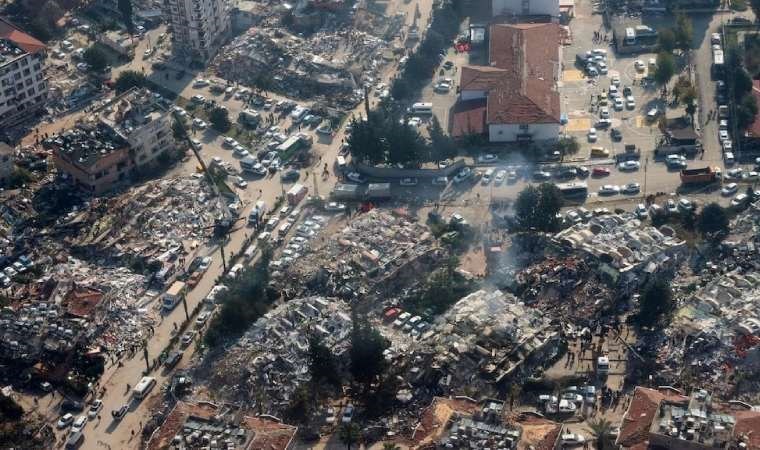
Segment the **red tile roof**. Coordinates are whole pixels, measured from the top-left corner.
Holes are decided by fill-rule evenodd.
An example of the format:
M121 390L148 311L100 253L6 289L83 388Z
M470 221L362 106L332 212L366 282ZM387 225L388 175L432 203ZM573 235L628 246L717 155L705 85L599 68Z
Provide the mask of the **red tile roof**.
M43 51L46 47L45 44L24 32L19 29L9 22L1 18L0 19L0 38L1 38L11 41L28 53L35 53L39 51Z
M747 130L747 134L752 137L760 138L760 112L755 117L754 123L750 125ZM760 107L760 80L753 80L753 85L752 92L753 96Z
M667 399L671 401L688 403L688 397L669 392L640 387L636 387L630 404L624 416L619 435L615 444L627 448L638 446L648 441L650 428L662 400Z
M561 39L561 27L555 23L538 23L536 24L495 24L491 26L489 55L490 67L463 66L460 81L460 90L487 90L487 111L486 124L518 124L559 123L561 114L560 99L556 84L561 64L559 60L559 47Z
M556 446L562 428L561 424L546 419L528 416L520 419L518 423L522 429L522 435L517 447L518 450L553 450Z
M497 84L502 77L506 76L507 71L501 68L485 66L463 66L461 70L460 85L460 90L488 90Z
M734 428L734 437L738 439L747 439L747 450L756 450L760 449L760 412L756 411L738 411L734 414L736 421Z
M103 293L98 290L86 287L76 286L64 298L63 303L67 313L72 316L83 318L90 318L95 310L98 306L103 298Z
M450 133L452 137L459 138L469 134L484 134L486 130L486 114L487 110L486 99L462 101L455 103L451 116Z

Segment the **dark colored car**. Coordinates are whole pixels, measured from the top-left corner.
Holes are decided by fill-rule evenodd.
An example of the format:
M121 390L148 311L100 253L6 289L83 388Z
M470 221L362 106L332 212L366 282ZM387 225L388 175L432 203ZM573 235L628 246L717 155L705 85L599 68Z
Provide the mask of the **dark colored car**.
M77 401L68 399L61 402L61 410L65 412L80 412L84 410L84 403Z
M618 141L622 140L622 133L619 129L615 128L613 128L610 133L611 139L614 141Z

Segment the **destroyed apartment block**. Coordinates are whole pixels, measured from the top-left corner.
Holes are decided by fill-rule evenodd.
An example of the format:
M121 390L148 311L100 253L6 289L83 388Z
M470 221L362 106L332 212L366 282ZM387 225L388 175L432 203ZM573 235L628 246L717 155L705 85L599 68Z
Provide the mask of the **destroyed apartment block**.
M499 383L509 377L525 371L530 371L543 361L550 361L559 352L561 335L542 312L524 305L513 295L497 291L479 290L459 300L443 315L437 318L432 328L421 335L416 351L425 354L432 354L432 367L439 369L442 374L440 385L447 390L454 390L463 383L473 383L473 373L478 373L486 383Z
M658 228L643 226L634 216L630 215L609 215L592 218L587 224L577 224L556 234L553 241L562 248L581 252L596 261L600 270L609 276L613 283L625 291L633 292L648 276L674 269L686 259L686 242L677 237L672 229L666 226Z
M99 195L127 184L132 175L155 163L159 156L175 147L171 124L171 117L149 90L135 88L105 104L87 116L74 128L43 140L43 148L52 149L55 164L59 171L75 185L92 194Z
M707 390L695 389L687 396L672 388L653 389L636 386L633 396L624 416L615 444L623 449L640 448L646 446L669 449L699 450L727 448L753 450L760 449L760 412L741 402L720 403Z
M435 397L430 405L421 412L420 417L409 438L398 442L408 445L412 448L446 448L459 449L486 448L507 450L520 448L551 449L556 447L559 441L562 425L546 419L528 416L513 418L507 416L503 402L487 399L480 403L464 397L451 398Z
M399 279L416 278L423 268L429 268L446 253L437 246L427 226L412 221L405 215L375 209L357 217L338 233L320 238L315 238L310 253L303 256L284 270L285 277L281 277L284 289L302 285L306 290L343 298L354 298L370 292L373 286L377 289L397 289Z
M248 415L237 406L204 402L192 402L178 401L160 426L153 432L144 448L154 450L170 448L175 449L203 449L214 448L232 450L260 449L283 450L290 448L297 431L297 427L281 423L267 417Z
M257 320L219 364L214 378L220 383L215 382L209 387L224 386L233 391L222 393L231 399L238 399L242 396L248 396L254 388L265 396L266 406L276 410L282 410L288 406L294 392L298 386L309 381L308 360L309 339L313 335L318 336L324 345L328 346L339 359L348 349L352 325L349 306L341 300L321 297L310 297L292 300L272 310ZM234 383L227 383L222 380L238 380Z

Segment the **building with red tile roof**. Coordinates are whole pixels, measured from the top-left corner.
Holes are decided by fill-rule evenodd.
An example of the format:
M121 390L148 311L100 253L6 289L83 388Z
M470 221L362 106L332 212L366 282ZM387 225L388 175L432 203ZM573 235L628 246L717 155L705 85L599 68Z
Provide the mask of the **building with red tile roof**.
M746 133L746 137L754 139L760 139L760 112L756 114L754 122L747 128ZM760 106L760 80L753 80L752 94L755 99L756 103Z
M458 137L481 130L488 135L490 142L547 141L556 139L559 134L561 115L560 95L557 87L561 65L561 27L555 23L533 23L529 24L494 24L490 26L489 66L463 66L460 77L460 102L465 104L454 108L450 125L453 136ZM480 106L475 104L475 100L485 100L485 115L483 123L472 124L479 116Z
M625 413L615 445L625 449L642 450L652 448L679 450L697 450L733 448L747 450L760 450L760 411L747 410L746 404L737 409L738 403L727 404L714 401L706 390L696 390L688 397L672 388L655 389L636 387L633 397Z

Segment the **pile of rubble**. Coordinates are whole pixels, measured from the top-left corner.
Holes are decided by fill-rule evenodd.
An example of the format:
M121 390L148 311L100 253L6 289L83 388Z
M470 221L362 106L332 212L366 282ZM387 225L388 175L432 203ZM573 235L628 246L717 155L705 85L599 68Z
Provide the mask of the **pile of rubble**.
M248 398L254 390L259 394L255 399L265 403L265 409L281 410L287 407L296 388L301 384L309 381L308 360L309 337L316 335L338 358L348 349L348 338L352 328L349 305L337 299L318 297L309 297L292 300L272 310L257 320L251 328L215 367L209 387L224 386L223 396L238 400L242 397Z
M284 274L279 281L283 290L293 290L297 285L302 291L294 294L301 297L304 292L314 292L329 296L336 296L347 299L355 299L370 292L373 286L396 288L400 278L416 278L419 273L423 273L418 264L429 266L438 259L443 251L435 246L435 241L427 227L412 220L407 215L375 209L352 220L348 226L338 233L313 242L311 252L296 261L284 270Z
M166 243L195 241L202 242L212 235L215 220L221 213L221 205L206 182L200 177L180 177L169 179L155 180L112 199L93 202L89 207L70 219L69 224L79 223L89 225L84 227L74 243L75 246L94 248L100 252L107 251L127 252L149 257L167 247Z
M521 369L527 362L539 359L550 360L558 349L560 334L545 316L538 310L526 306L512 295L497 291L479 290L463 298L437 319L433 327L421 336L417 352L432 355L432 361L425 361L432 367L439 368L442 373L440 384L446 390L476 381L472 374L480 374L485 383L497 383Z
M590 321L598 318L601 311L611 305L614 298L614 292L598 278L590 265L583 259L576 256L566 256L564 257L549 257L518 272L515 276L517 291L521 292L521 297L527 304L546 312L550 311L557 315L578 325L588 325Z

